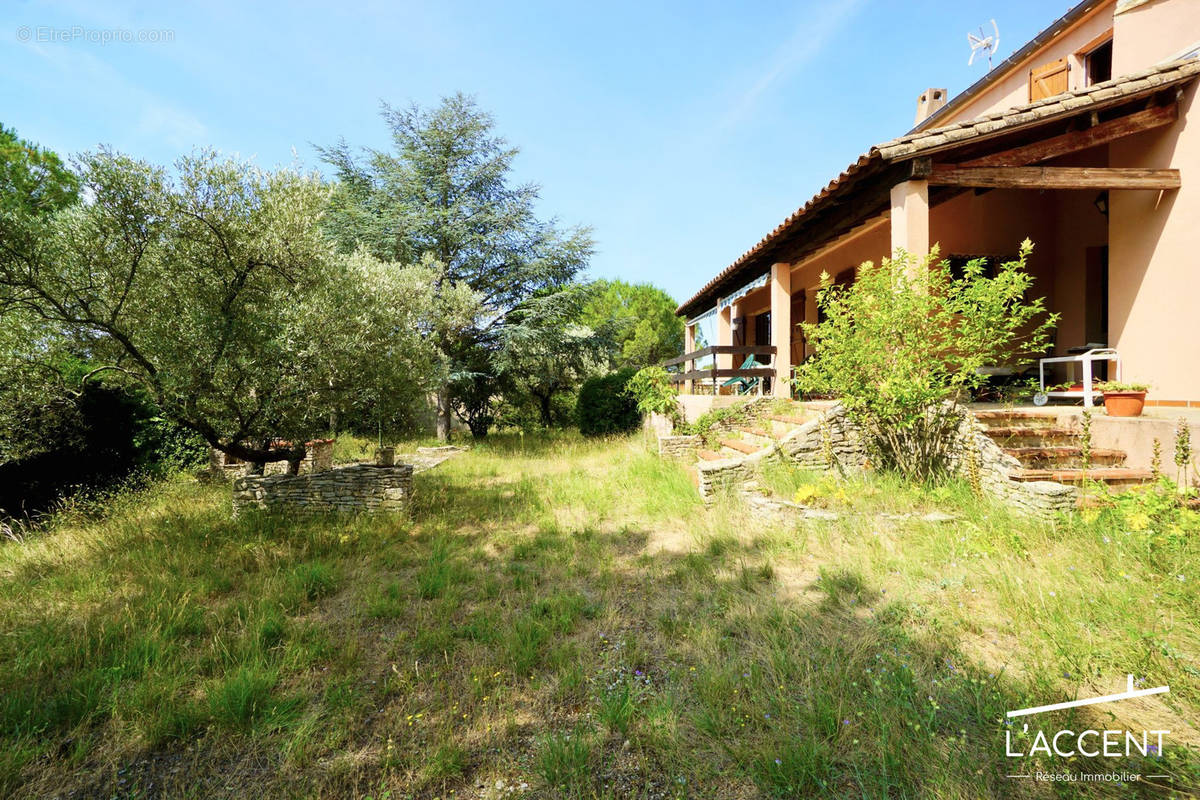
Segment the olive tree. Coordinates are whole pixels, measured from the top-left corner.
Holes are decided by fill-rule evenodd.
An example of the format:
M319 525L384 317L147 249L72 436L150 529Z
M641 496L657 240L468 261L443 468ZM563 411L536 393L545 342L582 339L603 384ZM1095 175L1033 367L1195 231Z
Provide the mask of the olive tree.
M305 453L303 442L324 428L330 408L343 403L404 404L443 380L446 367L429 334L472 319L474 300L468 291L437 292L443 270L432 260L415 266L384 264L364 252L338 256L322 231L321 218L328 205L329 188L316 177L287 169L268 171L206 151L178 160L172 177L162 168L107 150L81 156L75 165L84 201L45 217L5 213L0 223L0 315L20 317L66 341L93 366L84 380L104 373L142 386L166 417L201 435L212 447L255 464L287 459L294 470ZM36 338L23 342L24 359L36 361L49 353Z
M925 259L901 252L877 265L867 262L858 268L856 281L849 287L836 285L823 273L818 301L824 317L818 324L802 323L804 335L816 354L798 369L797 385L801 391L835 395L841 400L851 421L860 429L874 464L919 480L935 479L947 469L961 417L958 402L987 379L983 367L1021 364L1046 347L1049 332L1058 316L1046 314L1043 298L1027 299L1034 280L1024 268L1033 245L1026 239L1016 260L1002 264L991 278L982 259L967 263L961 275L955 275L947 261L940 260L936 249Z

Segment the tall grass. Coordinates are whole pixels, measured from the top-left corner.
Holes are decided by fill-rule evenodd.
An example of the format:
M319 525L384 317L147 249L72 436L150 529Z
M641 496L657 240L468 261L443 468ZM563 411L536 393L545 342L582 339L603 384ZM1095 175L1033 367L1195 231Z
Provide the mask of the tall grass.
M757 517L738 495L703 505L683 470L652 455L638 437L591 441L568 435L499 436L418 476L412 515L290 519L254 514L231 520L227 487L171 482L115 499L104 515L64 516L39 535L0 546L0 794L35 797L51 794L204 796L231 792L269 796L459 796L498 783L535 797L908 797L1055 796L1055 786L1006 779L1004 710L1117 690L1127 674L1172 685L1163 705L1133 707L1130 722L1153 719L1176 732L1167 753L1122 767L1166 775L1177 792L1197 784L1187 724L1200 704L1196 537L1125 508L1046 525L1019 520L960 486L909 487L883 475L837 481L776 465L758 483L783 499L803 496L837 518ZM1053 723L1106 725L1102 716L1081 712ZM1123 786L1122 794L1152 796L1150 784ZM1074 784L1070 790L1101 795L1112 787ZM923 519L933 509L954 515L950 523Z

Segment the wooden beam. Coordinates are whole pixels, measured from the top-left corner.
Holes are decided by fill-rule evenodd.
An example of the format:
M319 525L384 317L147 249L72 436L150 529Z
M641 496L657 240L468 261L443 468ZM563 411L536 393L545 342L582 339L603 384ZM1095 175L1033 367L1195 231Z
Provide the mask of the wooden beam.
M1179 169L1104 168L1094 167L963 167L955 165L935 165L928 181L930 185L994 188L1080 190L1092 189L1127 190L1138 189L1157 190L1178 189L1181 185Z
M963 162L957 166L966 167L1009 166L1022 166L1095 147L1126 136L1168 125L1176 121L1178 114L1178 106L1175 102L1135 112L1082 130L1073 131L1026 145Z
M702 381L706 379L715 380L733 378L770 378L775 376L775 369L771 367L761 367L757 368L737 369L728 368L699 370L683 373L670 373L668 382L675 383L680 383L688 381Z

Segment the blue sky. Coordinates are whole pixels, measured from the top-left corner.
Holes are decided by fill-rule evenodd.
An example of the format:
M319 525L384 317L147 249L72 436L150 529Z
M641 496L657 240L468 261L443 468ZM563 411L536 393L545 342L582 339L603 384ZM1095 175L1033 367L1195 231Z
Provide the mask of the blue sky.
M1003 58L1068 9L1067 2L836 0L832 2L750 3L377 2L293 3L31 2L8 0L0 11L0 121L32 140L68 155L103 143L162 164L200 144L254 158L265 167L292 162L318 167L312 143L330 144L342 135L355 145L386 146L386 133L378 114L380 102L432 104L456 90L471 93L495 116L499 132L520 148L516 177L542 184L541 213L593 227L598 247L590 275L653 282L683 301L799 206L870 145L911 128L917 95L927 86L946 86L955 94L984 74L985 66L968 67L966 32L997 18ZM170 41L151 43L85 41L111 29L170 32Z

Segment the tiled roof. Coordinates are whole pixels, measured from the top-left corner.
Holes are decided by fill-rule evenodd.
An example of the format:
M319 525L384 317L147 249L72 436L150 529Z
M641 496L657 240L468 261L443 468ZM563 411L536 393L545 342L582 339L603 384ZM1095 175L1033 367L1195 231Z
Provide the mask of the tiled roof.
M835 194L840 194L865 170L880 165L906 160L959 146L965 142L978 140L1066 117L1087 109L1100 110L1190 80L1200 73L1200 59L1188 58L1163 64L1135 73L1030 103L924 131L912 133L874 146L856 160L804 205L798 209L755 245L711 280L691 298L679 306L677 313L685 314L718 285L753 261L769 247L800 224L805 217Z
M871 149L890 161L904 158L991 133L1010 130L1095 106L1106 106L1189 79L1200 72L1200 60L1192 58L1162 64L1146 70L1043 99L1026 105L1011 108L921 132L912 133L875 146Z

